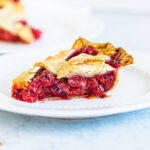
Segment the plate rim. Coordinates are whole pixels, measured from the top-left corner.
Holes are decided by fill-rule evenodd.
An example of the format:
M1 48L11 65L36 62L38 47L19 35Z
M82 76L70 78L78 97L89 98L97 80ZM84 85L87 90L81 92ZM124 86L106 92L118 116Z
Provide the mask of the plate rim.
M43 109L41 110L29 108L22 109L22 107L21 107L18 109L15 108L17 107L8 107L10 108L2 107L0 105L0 110L1 110L14 113L26 115L35 116L46 117L62 119L81 119L94 118L108 116L118 114L129 112L135 111L150 107L150 102L147 101L143 103L139 103L126 106L116 107L103 110L104 109L97 109L99 108L92 110L65 110L67 111L55 110L43 111ZM21 111L24 110L26 111Z
M150 101L148 101L148 98L150 97L145 97L145 99L141 102L142 101L133 104L116 107L105 109L98 109L100 108L89 110L68 110L62 110L64 111L59 110L55 110L51 109L52 110L47 110L47 108L44 112L43 109L37 109L39 108L33 109L31 108L33 107L20 107L20 108L16 106L16 107L12 105L6 107L7 103L7 100L11 98L1 93L0 94L0 99L5 98L7 99L4 104L0 105L0 109L6 111L21 114L34 116L38 116L54 118L59 118L76 119L89 118L100 117L117 114L138 110L150 107ZM11 55L15 55L16 53L9 53L11 54L4 55L0 57L0 61L6 57L10 57ZM19 53L31 53L28 51L26 52L24 51L20 52ZM141 54L140 52L133 52L129 51L132 53L137 53ZM144 54L142 52L142 55L146 55ZM30 52L34 52L36 51L32 51ZM8 106L10 103L9 101ZM18 56L19 54L17 53L17 54ZM146 56L148 57L147 54ZM150 74L149 72L148 74ZM42 114L41 112L42 110ZM150 54L149 55L150 57Z

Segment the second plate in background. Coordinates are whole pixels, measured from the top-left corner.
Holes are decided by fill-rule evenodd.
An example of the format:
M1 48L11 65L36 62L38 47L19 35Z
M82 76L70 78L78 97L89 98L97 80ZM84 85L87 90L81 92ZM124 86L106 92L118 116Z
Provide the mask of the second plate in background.
M97 36L102 33L103 29L103 24L101 20L100 20L96 17L92 15L91 16L91 12L89 8L81 7L74 7L63 5L59 5L56 3L46 0L42 1L38 0L36 2L27 0L23 1L25 8L26 12L27 20L31 26L38 28L42 30L43 34L40 40L37 41L30 45L21 44L5 43L1 42L0 45L0 53L7 53L17 51L27 50L34 49L50 50L50 48L56 47L61 45L62 48L71 48L67 45L71 45L75 39L76 39L80 36L85 37L90 40L91 39Z

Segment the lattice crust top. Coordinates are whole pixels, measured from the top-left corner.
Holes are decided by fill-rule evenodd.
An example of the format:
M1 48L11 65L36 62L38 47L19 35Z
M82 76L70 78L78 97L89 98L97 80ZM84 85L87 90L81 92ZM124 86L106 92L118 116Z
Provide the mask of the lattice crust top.
M31 81L31 80L34 76L37 70L42 67L47 69L49 71L56 75L58 79L59 78L68 77L75 74L81 74L88 77L94 76L95 74L104 73L113 70L114 68L109 65L105 63L105 61L110 59L109 55L110 56L116 53L121 53L121 57L122 59L121 64L122 64L121 68L127 65L133 64L133 57L127 53L124 49L120 48L115 48L112 44L108 43L104 44L95 43L91 43L83 38L78 38L73 45L73 49L61 51L60 53L54 56L51 56L47 58L43 61L36 63L35 63L33 67L27 71L21 74L13 80L13 84L15 84L21 86ZM75 51L75 49L79 49L84 47L86 46L91 46L99 52L98 55L93 56L83 53L72 58L67 61L66 59L71 53Z
M74 43L72 47L74 49L80 49L86 46L91 46L96 49L99 53L100 54L111 56L112 55L115 53L121 53L121 57L122 61L121 60L122 67L126 66L127 65L133 64L134 62L133 57L127 53L124 49L120 47L118 48L114 47L111 43L92 43L85 39L80 37L80 38L77 39Z

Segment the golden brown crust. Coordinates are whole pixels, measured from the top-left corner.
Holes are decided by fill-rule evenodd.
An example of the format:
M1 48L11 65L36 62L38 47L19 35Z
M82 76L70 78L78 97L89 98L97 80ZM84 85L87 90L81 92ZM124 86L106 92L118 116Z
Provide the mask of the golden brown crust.
M12 81L13 85L17 85L18 89L22 88L22 87L27 85L31 78L33 78L34 74L33 74L28 71L29 72L24 72L22 73L18 76Z
M17 77L13 80L13 84L19 85L19 87L23 87L22 86L25 82L30 81L33 77L35 73L40 67L44 67L45 68L49 71L57 75L60 70L67 62L65 59L65 57L69 55L73 50L71 49L72 50L68 50L62 51L58 54L54 56L47 57L45 60L34 64L34 66L29 70L25 72L24 72Z
M78 49L82 48L86 46L91 46L96 49L99 53L99 54L106 55L110 56L116 53L121 53L121 57L122 61L121 60L122 67L126 66L127 65L133 64L134 62L133 57L127 53L124 49L119 47L119 48L114 47L111 43L92 43L87 40L83 38L79 37L74 43L72 47L74 49Z
M29 44L33 42L34 40L34 36L30 27L26 25L24 26L19 30L18 31L18 35L25 43L29 43Z
M105 64L105 60L111 59L107 56L101 55L92 56L92 55L85 54L81 54L77 56L72 58L68 61L65 60L65 59L70 53L74 51L74 49L69 50L63 51L62 51L58 54L57 55L46 58L45 60L34 64L34 66L29 70L21 74L16 78L13 80L13 84L17 85L21 88L25 83L26 86L28 81L29 83L34 76L36 72L40 67L44 67L45 68L49 71L57 75L57 78L68 77L74 74L81 74L88 77L95 75L95 74L104 73L111 70L114 70L114 68L113 68L107 64Z
M18 36L23 42L29 44L33 42L34 40L34 36L32 32L32 30L28 25L24 25L18 21L23 21L27 20L25 18L24 6L18 1L19 2L14 2L10 0L0 0L0 28L9 32L13 34Z
M34 67L39 66L46 68L47 70L57 75L58 73L67 62L65 59L66 57L67 56L74 50L70 49L72 50L68 50L62 51L58 54L54 56L51 56L47 58L43 61L36 63L35 63Z
M101 55L92 56L92 55L85 54L81 54L79 55L74 57L69 60L58 73L57 76L58 78L67 77L68 77L75 74L81 74L88 77L89 75L89 77L99 73L102 73L102 67L104 66L105 60L111 59L107 56ZM109 69L112 69L112 67L109 67ZM105 66L106 68L106 65Z
M121 55L122 59L122 66L125 66L133 63L133 59L131 55L127 54L127 52L121 48L117 48L113 47L110 43L104 44L91 43L83 38L78 38L80 39L76 40L73 46L73 49L62 51L58 54L54 56L51 56L47 58L43 61L36 63L34 65L31 69L26 72L24 72L16 78L13 81L13 86L14 84L21 88L23 86L28 84L34 76L37 70L42 67L46 68L49 71L55 74L59 78L68 77L75 74L81 74L88 77L101 73L103 73L116 69L105 63L106 60L110 59L110 56L115 53L119 52L123 55ZM82 53L66 61L66 59L73 51L74 53L74 49L78 49L82 48L89 45L90 45L96 49L99 53L98 55L94 56ZM117 74L115 82L111 90L118 84L119 80L119 74L117 70Z

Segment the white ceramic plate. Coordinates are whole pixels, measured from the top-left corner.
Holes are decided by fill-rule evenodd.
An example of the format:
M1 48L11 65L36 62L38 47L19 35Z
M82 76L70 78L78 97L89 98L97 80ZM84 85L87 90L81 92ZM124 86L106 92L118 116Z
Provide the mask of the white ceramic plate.
M51 51L42 53L39 51L35 52L35 51L22 52L11 54L5 55L0 57L0 66L1 70L0 77L0 109L8 111L13 112L30 115L44 116L48 117L61 118L87 118L105 116L125 112L136 110L148 107L150 106L150 70L149 63L150 65L149 55L145 55L136 53L132 53L135 59L136 64L122 69L120 73L120 82L116 89L113 90L111 94L111 98L90 100L82 99L78 99L66 101L64 100L54 101L38 102L30 104L16 100L11 98L10 94L11 88L11 80L22 72L31 68L35 61L36 62L42 60L46 57L54 54L58 51L54 49L55 53Z
M10 52L28 50L33 49L37 50L38 49L46 50L50 48L54 47L57 45L61 45L65 47L70 43L72 44L76 38L80 36L85 37L89 40L103 32L103 25L102 21L98 18L94 16L92 16L90 11L88 8L82 7L73 7L60 4L52 2L48 0L43 0L45 1L39 0L34 1L28 0L24 0L25 10L26 8L27 19L30 25L43 31L43 34L40 40L36 41L32 44L31 45L19 44L6 43L2 42L0 44L0 53L6 53Z

